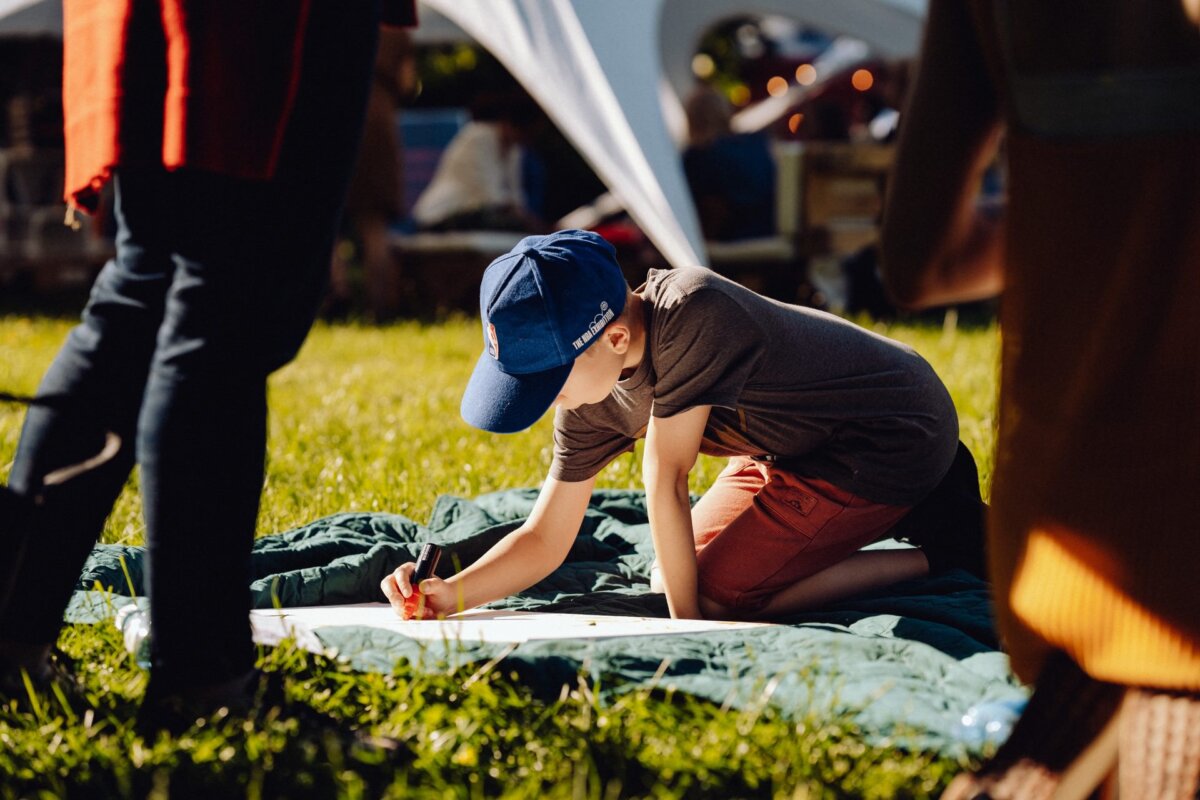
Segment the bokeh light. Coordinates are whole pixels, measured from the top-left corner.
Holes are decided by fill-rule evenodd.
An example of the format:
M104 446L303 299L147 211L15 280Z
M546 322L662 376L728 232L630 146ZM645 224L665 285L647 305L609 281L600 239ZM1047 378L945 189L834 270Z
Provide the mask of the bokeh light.
M780 76L774 76L768 80L766 88L768 93L773 97L779 97L786 93L788 89L788 83L786 79Z
M715 71L715 63L711 56L705 53L699 53L692 59L692 72L699 78L706 79L712 76Z
M871 72L866 69L859 69L854 72L851 78L851 82L854 88L860 91L867 91L874 85L874 78Z
M798 130L803 121L804 117L803 113L795 113L790 116L787 124L789 131L793 134L797 133Z
M813 65L809 64L802 64L796 68L795 76L797 81L800 85L808 86L816 82L818 76L817 71Z
M749 102L751 95L749 88L743 84L739 84L734 86L729 90L728 94L730 102L736 106L744 106Z

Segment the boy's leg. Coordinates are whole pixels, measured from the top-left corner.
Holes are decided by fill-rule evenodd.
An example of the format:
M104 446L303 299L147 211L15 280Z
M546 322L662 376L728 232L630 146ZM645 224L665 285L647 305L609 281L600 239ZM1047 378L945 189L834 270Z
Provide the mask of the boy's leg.
M161 171L124 171L116 178L115 211L118 228L115 256L98 275L80 323L71 333L41 382L38 395L55 399L48 405L35 405L28 410L10 477L11 491L25 500L44 493L42 504L20 521L0 519L0 536L7 563L0 585L0 643L0 661L23 661L16 654L34 652L30 647L46 649L56 640L64 610L80 571L132 467L134 431L156 333L161 321L172 264L162 244L162 231L171 213L158 194ZM114 459L43 493L42 480L50 472L95 456L104 447L107 431L121 437L121 449Z
M861 547L880 538L908 511L907 507L871 503L820 480L804 478L766 464L739 458L714 484L715 500L707 507L703 498L692 514L697 537L711 537L698 554L700 592L708 610L733 609L739 614L760 612L770 605L771 613L780 614L926 573L924 557L911 551L854 555ZM842 568L822 577L817 574L851 557L867 560L853 568ZM797 585L816 576L821 578L806 591L797 592ZM752 494L747 489L758 473L762 489ZM789 601L785 608L771 602L773 596Z
M799 580L771 596L768 602L754 613L756 618L777 619L808 610L848 597L873 591L904 581L922 578L929 573L927 561L922 553L915 549L889 549L855 553L815 574Z
M911 510L888 535L920 547L929 562L931 573L937 574L953 568L963 569L983 580L988 580L985 561L985 524L986 506L982 501L975 461L967 447L960 441L951 467L936 487Z

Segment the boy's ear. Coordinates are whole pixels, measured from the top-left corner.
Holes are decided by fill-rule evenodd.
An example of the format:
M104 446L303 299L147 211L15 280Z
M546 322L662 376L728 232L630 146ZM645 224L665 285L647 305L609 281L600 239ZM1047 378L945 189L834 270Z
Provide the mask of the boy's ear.
M615 353L619 355L623 355L627 352L630 345L631 333L627 325L617 322L612 322L604 331L604 335Z

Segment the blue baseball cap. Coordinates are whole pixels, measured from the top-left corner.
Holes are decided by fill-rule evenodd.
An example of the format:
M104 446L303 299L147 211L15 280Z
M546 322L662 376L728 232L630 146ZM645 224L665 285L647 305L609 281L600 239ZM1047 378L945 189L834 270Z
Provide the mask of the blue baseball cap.
M514 433L532 426L553 403L567 380L575 359L597 339L600 332L624 310L627 285L611 244L592 231L564 230L547 235L525 237L508 253L495 259L486 270L481 282L480 305L485 346L461 400L461 415L472 426L496 433Z

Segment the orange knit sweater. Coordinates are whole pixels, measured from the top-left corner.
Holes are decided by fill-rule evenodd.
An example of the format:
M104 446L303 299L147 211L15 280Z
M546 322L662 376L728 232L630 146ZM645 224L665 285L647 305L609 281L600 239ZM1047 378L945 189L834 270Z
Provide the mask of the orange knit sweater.
M1048 646L1065 650L1095 678L1127 684L1200 691L1200 340L1200 136L1182 135L1059 145L1011 131L1009 141L1010 198L1007 282L1002 312L1003 350L1001 411L989 546L1002 628L1019 674L1034 679Z

